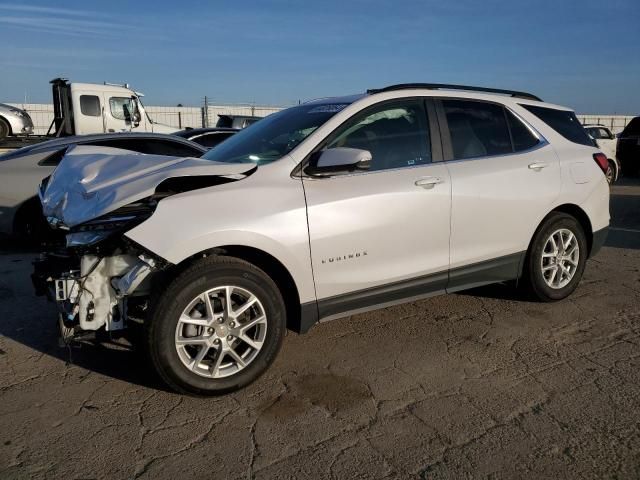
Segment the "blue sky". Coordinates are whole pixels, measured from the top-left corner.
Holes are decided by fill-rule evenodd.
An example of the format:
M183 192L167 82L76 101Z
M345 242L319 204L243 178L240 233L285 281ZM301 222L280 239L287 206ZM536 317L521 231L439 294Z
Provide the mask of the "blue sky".
M161 0L111 0L107 2L69 1L19 3L0 0L0 102L23 102L26 93L29 102L50 102L49 80L58 76L89 82L127 82L145 94L148 105L200 105L205 94L215 102L255 102L261 104L289 104L315 97L346 94L394 83L419 81L470 84L531 91L548 101L570 106L582 113L640 114L640 0L509 1L495 0L474 1L332 0L310 2L286 0L181 2Z

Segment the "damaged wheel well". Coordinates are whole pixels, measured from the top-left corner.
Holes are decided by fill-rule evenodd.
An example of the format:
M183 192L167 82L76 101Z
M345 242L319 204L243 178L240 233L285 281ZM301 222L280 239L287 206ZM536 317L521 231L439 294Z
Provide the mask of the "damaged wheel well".
M300 333L301 313L301 308L300 299L297 287L293 278L287 269L281 262L271 255L259 249L240 245L228 245L204 251L190 257L174 267L181 271L196 261L204 256L213 255L222 255L234 257L244 260L254 265L264 271L267 275L273 279L281 293L283 299L285 303L287 318L287 328Z

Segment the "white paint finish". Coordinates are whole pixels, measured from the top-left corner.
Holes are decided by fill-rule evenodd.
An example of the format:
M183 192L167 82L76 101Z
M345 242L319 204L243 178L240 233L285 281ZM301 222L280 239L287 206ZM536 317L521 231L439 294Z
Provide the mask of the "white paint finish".
M574 183L579 184L589 183L589 178L585 164L585 162L571 162L569 166L570 170L571 177Z
M314 132L287 157L271 164L260 166L255 173L243 180L172 196L161 201L151 217L126 235L150 251L174 263L179 263L193 255L216 247L236 245L259 249L278 259L293 276L303 303L315 300L314 275L319 299L443 270L525 250L540 221L556 206L569 203L584 207L595 230L608 225L608 190L604 176L591 157L596 149L571 143L518 104L523 103L550 106L543 103L486 94L416 90L403 90L363 97L341 111ZM470 98L502 103L520 115L552 144L526 153L345 176L324 180L305 180L306 200L301 180L290 177L292 169L337 127L352 116L371 105L386 100L418 96ZM132 172L134 179L115 185L111 193L125 203L139 198L153 184ZM571 177L570 163L584 162L586 184L577 185ZM232 172L212 163L190 174L223 174ZM436 177L444 180L428 190L414 183L424 177ZM167 166L161 175L174 176L179 172ZM321 261L347 255L343 263ZM312 268L309 241L314 259ZM245 169L248 164L234 164ZM307 204L309 227L307 231Z
M442 163L422 166L340 176L323 179L304 179L308 216L311 250L318 297L322 298L446 270L448 266L449 247L450 183L447 168ZM423 186L415 185L426 179L439 181Z
M533 231L552 208L560 193L560 168L558 159L550 144L527 152L498 156L447 162L451 177L452 187L451 252L451 268L457 267L527 250Z
M152 195L159 183L170 177L194 175L231 175L240 174L251 169L253 165L221 163L201 159L141 154L115 148L91 146L76 146L69 149L51 176L44 194L41 198L44 216L55 217L65 225L71 227L90 220L130 203Z
M254 248L265 252L279 260L291 274L298 288L301 303L316 300L310 258L304 194L301 181L290 176L293 166L286 158L274 163L258 167L257 172L243 180L172 196L161 201L153 215L140 225L127 233L128 237L160 256L173 263L178 263L193 255L216 247L236 245Z

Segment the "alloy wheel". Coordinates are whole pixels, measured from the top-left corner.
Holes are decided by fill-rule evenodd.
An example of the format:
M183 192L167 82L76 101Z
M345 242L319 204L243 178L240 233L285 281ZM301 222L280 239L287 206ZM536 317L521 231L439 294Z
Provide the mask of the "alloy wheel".
M541 261L541 270L545 282L550 288L557 289L563 288L569 284L573 278L578 267L580 258L580 251L577 238L571 230L564 228L555 231L549 236L545 243L542 254Z
M175 333L175 344L180 360L186 368L203 377L214 378L228 377L245 369L258 355L264 344L267 331L267 319L264 307L258 298L249 290L235 286L222 286L205 291L193 299L183 311L178 320Z

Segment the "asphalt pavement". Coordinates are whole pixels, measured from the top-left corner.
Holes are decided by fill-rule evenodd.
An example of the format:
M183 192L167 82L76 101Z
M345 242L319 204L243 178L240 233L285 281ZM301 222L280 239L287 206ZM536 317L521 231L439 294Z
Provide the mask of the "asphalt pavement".
M260 380L242 391L221 398L199 399L169 393L150 373L140 354L124 342L61 348L57 344L54 308L43 299L33 296L29 280L31 252L4 249L0 255L0 479L184 478L244 479L391 478L640 478L640 181L624 181L611 189L612 231L602 252L588 262L584 278L575 295L557 304L527 302L512 286L498 285L406 304L319 325L306 335L288 334L278 360Z

